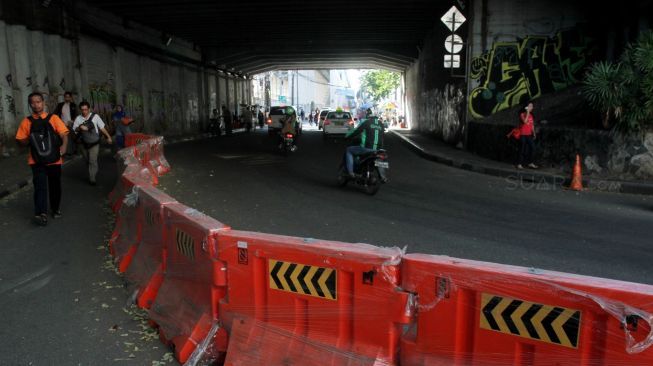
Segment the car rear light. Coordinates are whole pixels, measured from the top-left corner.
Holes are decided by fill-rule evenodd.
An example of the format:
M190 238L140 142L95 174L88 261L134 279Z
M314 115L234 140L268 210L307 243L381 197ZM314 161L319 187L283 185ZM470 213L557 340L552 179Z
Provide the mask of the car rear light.
M289 138L293 138L293 134L288 133L287 135L286 133L286 137Z
M325 120L324 123L324 125L328 125L332 122L329 120Z
M377 157L382 160L386 160L387 159L387 155L384 153L381 153L377 154Z
M270 120L269 118L267 121L267 124L271 124L272 122L271 118Z

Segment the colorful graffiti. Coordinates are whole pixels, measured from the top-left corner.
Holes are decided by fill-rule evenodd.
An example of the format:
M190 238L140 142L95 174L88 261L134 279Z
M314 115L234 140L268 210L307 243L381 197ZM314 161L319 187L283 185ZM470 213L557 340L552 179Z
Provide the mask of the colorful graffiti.
M123 107L126 114L134 119L134 123L132 127L133 132L142 131L144 126L143 111L143 100L142 96L139 92L132 88L127 90L123 96Z
M582 29L572 29L558 32L554 37L538 36L531 36L511 42L498 42L493 45L492 49L473 59L471 63L470 76L479 82L480 86L472 90L468 99L470 113L476 118L481 118L509 108L548 93L564 89L579 82L584 69L591 60L596 48L592 38L588 37Z
M111 119L116 101L116 93L106 85L100 86L90 86L89 90L90 92L90 98L89 102L91 105L93 112L99 115L102 119L109 127L109 132L113 131Z

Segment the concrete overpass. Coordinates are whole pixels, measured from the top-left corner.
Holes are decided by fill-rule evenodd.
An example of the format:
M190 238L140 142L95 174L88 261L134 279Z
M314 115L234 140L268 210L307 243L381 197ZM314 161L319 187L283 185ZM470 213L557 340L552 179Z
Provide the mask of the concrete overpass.
M331 1L327 2L259 1L90 0L22 1L1 0L0 7L0 90L3 105L0 114L0 141L11 147L13 134L21 117L28 113L26 96L35 89L46 94L51 109L68 89L74 92L77 101L89 100L97 112L107 119L114 104L123 103L144 131L169 135L194 134L205 128L210 110L224 104L235 110L238 104L250 101L252 75L261 71L284 69L385 68L402 72L405 78L407 115L411 128L431 133L452 144L463 140L466 122L508 109L527 99L554 92L579 82L584 67L594 60L615 57L624 43L651 24L651 1L639 1L623 9L592 13L586 9L600 10L595 3L554 0L543 2L489 0ZM455 32L441 19L453 6L459 10ZM444 42L454 33L462 43L450 52ZM447 67L447 59L454 59L455 68Z

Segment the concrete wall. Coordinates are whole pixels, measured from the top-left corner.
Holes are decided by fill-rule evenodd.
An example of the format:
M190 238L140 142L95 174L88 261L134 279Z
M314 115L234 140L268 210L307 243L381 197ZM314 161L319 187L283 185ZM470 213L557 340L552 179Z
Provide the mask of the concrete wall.
M456 32L466 44L461 54L461 69L444 69L443 60L445 52L444 43L450 32L438 18L434 19L436 25L421 47L419 59L405 73L407 92L407 116L411 128L432 134L436 137L453 144L464 140L466 121L491 115L547 93L562 90L578 82L585 66L589 64L596 49L582 26L586 12L577 3L564 0L537 2L522 0L477 0L466 2L456 2L458 7L466 18L466 22ZM439 12L443 15L448 7Z
M0 149L10 153L15 151L14 136L21 119L30 113L26 97L30 92L39 91L45 95L48 110L53 111L57 103L63 100L63 92L72 91L76 102L89 101L94 109L112 129L110 116L116 104L123 104L127 112L136 119L135 127L138 131L167 135L194 134L205 130L210 110L228 102L232 112L237 110L236 105L249 101L247 81L241 78L235 82L232 76L206 68L201 63L201 54L193 44L175 38L167 47L162 41L160 32L132 23L127 25L121 18L87 7L80 2L76 11L84 16L76 23L67 18L68 27L62 32L65 36L27 29L24 25L0 22ZM235 95L237 82L239 95Z

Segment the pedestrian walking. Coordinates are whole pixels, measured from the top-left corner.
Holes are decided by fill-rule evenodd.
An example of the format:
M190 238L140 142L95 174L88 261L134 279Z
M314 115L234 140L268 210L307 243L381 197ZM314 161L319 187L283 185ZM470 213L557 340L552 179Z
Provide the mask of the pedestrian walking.
M519 134L520 142L520 149L519 158L517 166L518 169L522 169L526 166L533 169L537 169L539 167L533 163L534 149L534 141L536 137L536 133L534 127L534 118L532 113L534 106L530 100L524 107L523 111L520 114Z
M263 112L261 108L259 108L257 116L258 120L259 127L262 129L265 123L265 117Z
M78 115L77 105L75 104L72 92L66 91L64 94L64 101L57 104L56 108L54 113L61 119L69 130L69 136L71 138L67 146L67 150L64 155L70 156L75 154L77 150L76 141L71 137L75 137L72 133L73 122Z
M227 107L223 105L222 108L221 106L222 110L223 119L225 126L225 130L227 135L231 135L232 131L232 123L234 119L231 112Z
M215 136L219 137L221 136L220 117L217 109L213 109L212 112L210 119L209 128L209 133L211 136Z
M89 182L92 185L96 185L96 177L98 170L98 157L100 145L100 131L106 138L108 143L111 144L112 140L110 135L105 128L105 125L99 115L91 112L89 103L84 101L79 106L81 113L74 122L73 129L79 136L83 147L82 152L88 164Z
M22 119L15 137L18 144L24 146L30 146L28 157L28 163L32 171L34 190L34 223L43 226L47 225L48 219L48 197L52 216L54 219L62 217L60 207L62 191L61 184L61 168L63 161L61 157L66 151L67 147L69 130L61 119L57 115L44 113L44 99L41 93L35 92L28 95L28 102L32 111L31 115Z
M125 136L132 133L130 125L133 123L133 119L127 116L123 109L123 105L116 105L116 111L112 115L112 121L115 127L115 137L116 147L118 150L125 147Z

